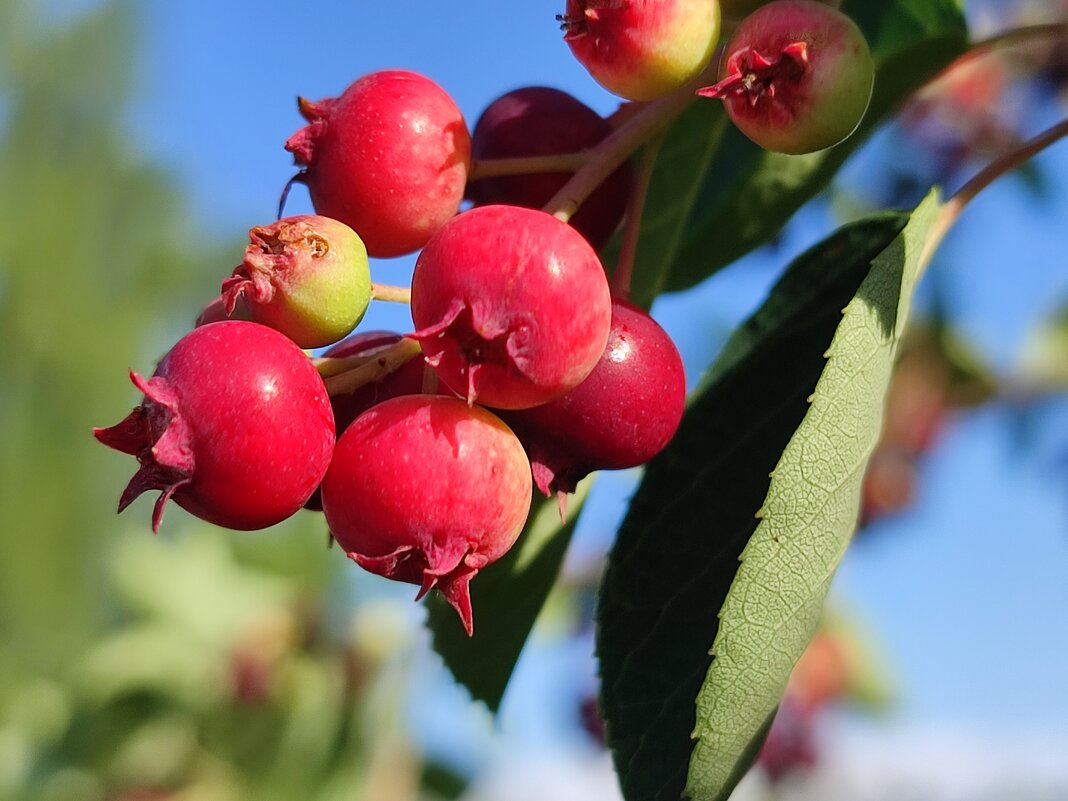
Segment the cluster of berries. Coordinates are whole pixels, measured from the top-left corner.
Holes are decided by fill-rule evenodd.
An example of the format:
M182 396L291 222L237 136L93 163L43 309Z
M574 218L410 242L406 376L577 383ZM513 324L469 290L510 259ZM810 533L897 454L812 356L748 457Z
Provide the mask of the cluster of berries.
M221 295L159 363L151 379L130 373L144 400L122 422L95 432L100 442L136 457L141 465L121 496L120 511L145 490L161 490L152 519L156 530L168 499L215 525L244 530L274 525L304 507L321 508L332 536L353 560L374 573L442 592L472 632L469 580L514 545L528 514L533 485L561 499L590 471L640 466L666 446L682 418L685 390L682 362L672 340L646 312L628 302L625 286L611 289L597 252L619 226L635 182L625 161L592 193L568 222L539 209L569 180L570 172L471 175L471 163L585 152L613 134L613 125L564 92L536 86L509 93L489 106L470 135L460 110L440 86L414 72L382 71L358 79L340 97L298 104L308 124L286 142L318 214L285 218L252 230L243 262L222 282ZM837 10L806 0L778 0L759 9L737 29L721 82L699 93L723 97L738 124L757 118L776 130L792 125L807 148L817 137L840 139L856 126L870 91L870 74L857 117L846 125L818 108L856 74L833 66L863 38ZM688 84L707 68L718 40L720 11L716 0L569 0L562 24L574 52L603 85L630 99L649 100ZM353 332L372 298L411 300L412 333ZM371 282L368 258L401 256L420 249L410 290ZM311 361L301 349L332 345L323 358Z

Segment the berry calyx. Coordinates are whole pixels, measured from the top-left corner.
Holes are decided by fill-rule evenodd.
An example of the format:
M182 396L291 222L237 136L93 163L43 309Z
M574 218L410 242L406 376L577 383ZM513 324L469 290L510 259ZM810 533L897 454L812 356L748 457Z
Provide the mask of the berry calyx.
M360 238L348 225L326 217L307 215L284 218L266 226L251 228L243 261L221 285L228 313L232 313L240 299L244 299L253 320L282 332L302 348L314 348L334 343L352 331L364 316L371 296L371 285L367 253Z
M406 71L390 70L369 74L350 85L340 97L313 102L300 98L299 110L310 123L285 142L296 163L305 168L299 180L308 185L316 212L344 222L358 233L372 257L393 257L416 251L460 208L470 162L470 137L460 109L443 89L425 76Z
M719 37L720 13L718 0L567 0L566 13L558 16L565 39L575 56L597 82L613 93L632 100L652 100L678 88L703 70L710 61Z
M698 95L722 99L733 123L754 142L767 150L799 155L828 148L847 138L859 126L870 100L874 77L874 64L865 38L853 20L830 6L811 0L777 0L761 7L741 22L726 49L727 56L723 78L717 84L698 90Z
M612 125L589 107L566 92L547 87L526 87L508 93L494 100L481 115L472 133L472 155L475 160L500 159L575 153L596 145L613 131ZM623 163L582 205L569 221L596 249L603 246L618 226L624 213L632 179L629 161ZM467 195L476 205L507 204L533 208L543 207L566 182L572 173L554 172L503 176L472 180L467 186Z
M416 264L412 285L412 316L426 360L456 393L492 407L517 409L548 403L579 384L591 372L604 350L611 321L611 298L605 273L592 247L573 228L544 212L512 206L484 206L467 211L450 221L425 247Z
M511 426L527 449L537 487L547 495L573 492L578 482L593 470L630 468L641 465L661 451L672 438L680 423L685 403L685 375L681 357L669 336L646 311L617 298L613 303L612 325L605 351L589 376L577 387L555 401L534 408L502 413L502 419Z
M102 444L136 457L141 465L120 497L119 512L145 491L161 490L152 515L153 532L158 530L166 504L171 499L201 519L232 529L247 530L267 527L287 518L301 507L326 473L334 441L333 417L324 384L304 353L281 333L252 322L224 321L202 326L187 334L163 357L150 380L132 371L131 380L144 394L143 402L115 427L94 429L94 435Z
M505 424L485 409L468 406L457 398L416 395L394 398L374 406L356 419L340 438L322 486L323 511L334 539L358 565L376 574L421 586L416 600L435 587L456 610L469 636L473 630L469 584L478 571L504 555L519 535L529 510L531 489L530 467L519 441Z

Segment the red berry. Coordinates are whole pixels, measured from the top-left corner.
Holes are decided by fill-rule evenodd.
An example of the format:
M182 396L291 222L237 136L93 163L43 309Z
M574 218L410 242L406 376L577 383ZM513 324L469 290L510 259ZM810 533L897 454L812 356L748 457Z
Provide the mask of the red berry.
M580 385L557 400L538 407L507 413L501 416L514 429L526 447L531 460L535 483L545 494L573 492L578 481L597 469L624 469L645 463L668 444L678 427L685 404L685 376L681 357L669 336L645 311L618 299L613 302L612 325L606 349L591 374Z
M222 284L222 295L230 312L243 298L253 320L282 332L302 348L314 348L334 343L352 331L362 318L370 301L371 289L367 252L360 238L350 227L334 219L315 215L283 218L271 224L251 228L243 262Z
M703 96L722 98L732 122L750 139L767 150L792 154L809 153L829 147L848 137L858 126L867 108L873 87L874 65L867 42L853 20L828 5L810 0L777 0L761 7L741 22L726 49L728 55L722 81L697 93Z
M710 61L719 37L720 12L718 0L567 0L565 15L559 16L567 42L573 53L597 82L610 91L632 100L652 100L677 88L701 72Z
M531 486L530 467L521 445L505 424L483 408L467 406L463 401L449 397L417 395L394 398L374 406L358 418L340 438L322 487L324 511L332 535L354 561L365 569L388 578L420 585L419 598L435 586L458 612L469 635L473 631L469 583L479 570L502 556L517 539L529 510Z
M460 394L497 408L525 408L553 400L579 384L590 372L604 351L611 320L611 298L605 274L594 250L573 228L544 212L512 206L486 206L470 210L450 221L425 247L416 264L412 286L412 315L424 353L443 381Z
M470 138L460 110L446 92L429 78L410 72L393 70L373 73L354 82L340 97L314 102L300 99L300 110L310 124L293 135L285 144L297 164L306 168L301 179L307 184L317 213L345 222L359 234L372 257L394 257L417 250L460 208L470 162Z
M581 151L596 145L613 131L612 125L593 110L566 92L546 87L526 87L506 94L491 103L477 122L472 135L472 157L477 160L567 154ZM596 248L603 246L618 226L624 214L632 178L629 162L625 162L583 204L569 222ZM477 205L508 204L537 209L544 206L567 181L572 173L558 172L485 178L468 184L467 194Z
M186 335L163 357L150 381L131 371L131 380L145 395L144 401L116 426L93 429L99 442L137 457L141 465L122 494L119 505L120 512L144 491L162 490L152 515L153 530L157 530L167 501L172 498L183 508L204 520L233 529L247 530L268 527L290 516L302 506L326 472L334 440L333 418L323 381L302 351L283 335L265 326L243 321L225 321L199 327Z

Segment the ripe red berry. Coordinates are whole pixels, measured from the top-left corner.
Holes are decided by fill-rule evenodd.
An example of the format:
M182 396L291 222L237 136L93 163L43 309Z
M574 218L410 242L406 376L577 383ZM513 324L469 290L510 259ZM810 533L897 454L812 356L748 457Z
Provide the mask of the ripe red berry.
M526 447L531 460L535 483L545 494L573 492L578 481L597 469L624 469L645 463L668 444L678 427L685 404L685 376L681 357L669 336L645 311L618 299L613 302L612 325L606 349L592 372L580 385L557 400L538 407L501 414L504 420L513 428Z
M253 320L282 332L302 348L316 348L336 342L353 330L363 317L370 300L371 286L367 253L358 235L344 223L317 214L283 218L269 225L251 228L243 262L222 284L222 295L230 312L243 298Z
M575 56L597 82L610 91L632 100L652 100L677 88L701 72L710 61L719 37L720 13L718 0L567 0L566 13L558 17L565 32L564 38Z
M867 42L853 20L828 5L810 0L776 0L756 10L741 22L726 49L727 58L721 82L697 92L704 97L722 98L732 122L748 137L766 150L792 154L809 153L829 147L848 137L858 126L867 108L873 87L874 65Z
M425 247L416 264L412 285L411 312L426 359L455 392L496 408L525 408L553 400L579 384L590 372L603 352L611 321L611 298L604 271L592 247L573 228L544 212L512 206L486 206L469 210L450 221Z
M478 571L502 556L517 539L529 510L531 487L530 467L519 441L505 424L482 407L469 407L457 398L417 395L394 398L365 411L341 436L322 486L324 512L333 537L361 567L385 577L420 585L419 598L436 586L458 613L469 635L473 630L469 583Z
M481 115L472 133L472 157L477 160L567 154L581 151L596 145L613 131L612 125L593 110L566 92L546 87L526 87L506 94L492 102ZM603 246L618 226L624 214L632 178L630 163L625 161L583 204L569 222L596 248ZM558 172L484 178L468 184L467 194L476 205L507 204L536 208L543 207L567 181L572 173Z
M225 321L198 327L183 337L163 358L149 381L131 371L132 382L146 395L141 404L116 426L94 429L95 437L105 445L137 457L141 465L120 497L119 512L145 491L161 489L152 517L153 531L158 529L166 502L170 499L201 519L233 529L247 530L268 527L290 516L302 506L326 472L334 440L334 423L327 394L321 378L302 351L282 334L259 324L241 321Z
M300 180L307 183L317 213L345 222L358 233L372 257L392 257L415 251L460 208L470 162L470 137L461 112L446 92L433 81L416 73L392 70L373 73L353 82L340 97L314 102L300 99L300 111L310 123L285 142L296 163L306 168Z

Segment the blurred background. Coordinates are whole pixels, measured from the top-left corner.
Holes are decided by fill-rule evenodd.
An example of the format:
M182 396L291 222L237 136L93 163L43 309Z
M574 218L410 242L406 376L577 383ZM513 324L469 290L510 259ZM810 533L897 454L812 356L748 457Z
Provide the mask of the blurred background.
M560 582L528 644L497 718L471 702L433 655L412 590L363 573L326 544L322 518L306 511L272 530L245 534L213 529L171 505L159 537L150 535L148 497L117 518L113 509L134 463L94 443L90 427L118 421L138 400L126 370L146 371L186 329L241 257L248 227L272 220L279 191L295 170L281 145L299 126L294 96L330 97L366 71L398 66L426 73L451 92L472 125L490 100L521 85L562 87L606 115L617 107L570 56L553 20L556 2L440 4L231 2L145 3L81 0L0 0L0 800L54 801L431 800L619 799L609 759L600 745L591 618L600 565L636 480L634 473L603 475L594 486ZM937 257L921 291L919 319L893 385L886 429L866 483L863 526L837 577L825 626L800 664L760 762L738 791L739 799L1068 799L1068 264L1068 146L1060 145L990 189L971 206ZM991 157L1065 116L1068 46L1063 41L998 51L936 82L849 161L833 188L801 211L778 240L688 293L660 298L653 312L677 340L694 384L733 326L753 309L787 261L839 223L879 207L913 205L933 182L954 189ZM1068 18L1064 0L970 0L966 5L976 38L1012 25ZM406 308L376 304L363 326L410 330ZM374 263L376 281L407 282L412 259ZM311 210L299 187L289 201L292 214Z

